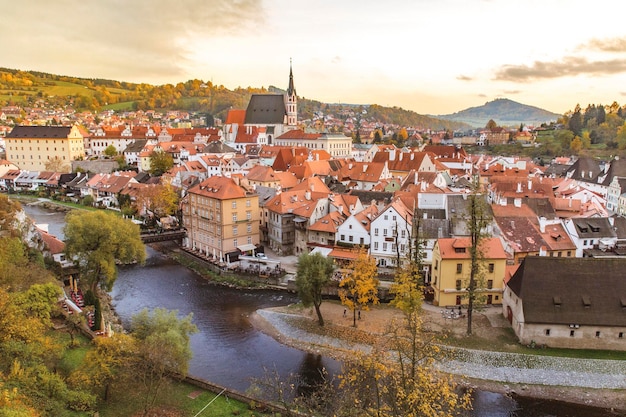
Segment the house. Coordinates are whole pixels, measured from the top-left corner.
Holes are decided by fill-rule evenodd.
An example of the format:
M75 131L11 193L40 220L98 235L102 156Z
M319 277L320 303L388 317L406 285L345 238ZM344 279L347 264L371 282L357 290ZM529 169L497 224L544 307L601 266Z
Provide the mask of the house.
M331 247L335 245L335 240L338 228L342 225L346 218L343 213L337 211L333 211L324 216L308 227L307 234L307 247L312 248L318 246L327 246Z
M187 230L187 236L182 243L184 247L198 251L211 258L223 262L229 262L232 255L255 249L259 242L259 206L258 195L251 190L243 187L234 179L221 176L212 176L189 189L182 202L183 212L183 222Z
M388 205L371 221L370 228L370 255L375 258L379 267L397 267L407 255L409 251L409 245L413 245L412 240L412 232L413 210L408 208L398 197Z
M293 129L277 137L273 143L279 146L298 147L304 147L311 151L320 150L324 150L330 154L333 158L350 158L352 150L352 138L342 134L322 133L310 133L300 129Z
M588 349L626 350L626 281L623 274L626 269L626 259L560 258L538 257L527 257L508 282L503 295L503 314L509 321L521 344L535 344L561 348Z
M85 158L85 152L83 140L83 136L77 126L15 126L5 138L6 150L6 159L18 166L21 170L44 171L47 163L52 160L57 160L61 162L61 172L70 172L70 161Z
M607 249L615 247L617 240L617 235L608 217L601 217L597 218L574 218L565 220L564 225L568 234L576 246L576 257L583 257L585 250L596 248L603 249Z
M335 238L336 244L343 246L363 246L369 248L370 246L370 226L372 221L378 214L378 207L372 204L349 216L342 224L338 226Z
M471 264L471 255L470 250L472 246L471 237L449 238L438 239L433 251L432 272L432 288L434 292L434 304L440 306L451 306L463 304L467 294L467 289L470 280ZM482 275L476 282L479 294L485 297L485 304L501 304L507 258L504 248L499 238L484 238L481 245L482 257L480 264Z

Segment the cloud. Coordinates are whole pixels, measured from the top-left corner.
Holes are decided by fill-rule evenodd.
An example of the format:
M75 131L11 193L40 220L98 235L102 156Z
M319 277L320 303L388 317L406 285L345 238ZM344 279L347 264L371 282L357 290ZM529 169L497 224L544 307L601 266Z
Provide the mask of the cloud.
M472 81L473 79L474 78L464 75L460 75L456 77L457 80L464 81Z
M342 60L340 56L335 56L331 59L331 63L336 64L342 63L341 62Z
M261 0L180 0L173 2L166 0L135 1L117 0L100 0L92 3L81 0L60 0L53 2L46 0L32 0L18 7L7 8L3 12L3 44L18 44L21 49L12 53L18 63L28 60L29 56L44 57L57 57L55 65L60 66L59 61L80 58L82 67L86 63L87 69L81 68L85 73L99 67L99 71L90 75L104 72L124 74L124 78L145 77L145 75L177 76L181 74L190 54L190 41L201 39L210 45L217 36L241 36L264 22L264 12ZM39 58L37 62L52 62ZM28 37L23 37L27 26Z
M516 95L522 93L522 91L520 90L504 90L503 93L505 95Z
M621 38L611 38L599 39L595 38L590 40L588 43L580 45L578 49L594 50L597 51L613 53L626 53L626 36Z
M536 61L531 65L505 65L496 71L494 79L500 81L527 82L532 80L549 79L564 77L571 77L579 75L604 75L617 74L626 72L626 59L619 59L594 61L590 61L585 58L579 57L565 57L561 61L547 62Z

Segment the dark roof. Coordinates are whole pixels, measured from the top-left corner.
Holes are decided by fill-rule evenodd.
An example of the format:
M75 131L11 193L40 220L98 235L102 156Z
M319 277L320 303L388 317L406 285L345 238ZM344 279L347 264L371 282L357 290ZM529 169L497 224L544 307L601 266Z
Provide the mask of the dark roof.
M544 174L545 176L564 177L569 169L571 168L571 165L564 164L560 164L552 163L545 169Z
M422 239L431 239L446 238L450 237L450 221L446 219L434 218L428 218L419 220L420 226L419 237Z
M203 152L206 153L216 154L223 153L237 153L237 150L227 145L220 141L214 141L209 143L204 147Z
M7 136L7 138L67 138L71 130L71 127L65 126L15 126Z
M610 184L614 177L626 177L626 159L616 159L611 161L608 168L606 176L602 184L606 186ZM624 190L622 187L622 193Z
M522 300L525 323L532 323L593 325L602 326L626 326L626 282L623 271L626 270L626 259L567 258L530 256L525 258L507 285Z
M390 202L393 196L393 193L389 192L370 191L358 190L353 189L349 193L350 195L357 196L364 206L370 204L374 200L378 203L386 204Z
M571 219L579 238L599 238L616 237L616 233L614 229L611 225L607 217L601 217L595 218L592 217L588 218L575 218Z
M600 162L590 157L581 157L572 165L571 165L567 171L569 177L576 180L582 180L588 182L594 182L601 171L600 166Z
M626 218L621 216L615 216L613 219L614 224L613 225L615 231L617 236L618 240L621 240L626 239Z
M246 111L245 124L283 124L286 113L284 99L284 95L272 94L254 94L251 98Z
M542 198L531 198L523 197L522 202L532 209L535 214L539 217L543 217L547 219L553 219L557 217L556 213L548 197Z
M141 152L146 145L147 141L147 139L137 139L127 145L127 146L123 152L126 153L137 153Z

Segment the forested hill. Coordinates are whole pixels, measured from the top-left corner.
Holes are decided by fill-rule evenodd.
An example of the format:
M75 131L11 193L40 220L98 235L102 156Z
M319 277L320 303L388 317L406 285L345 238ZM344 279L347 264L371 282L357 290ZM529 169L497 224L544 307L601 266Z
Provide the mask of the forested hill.
M556 121L561 115L536 107L523 104L507 99L496 99L481 106L469 108L452 114L435 116L434 117L454 121L467 123L477 127L484 127L489 120L494 120L498 125L507 126L519 126L520 124L531 125L539 125L543 123L548 123Z
M104 109L123 110L172 109L206 113L224 119L228 110L232 108L246 108L252 94L282 91L274 87L264 88L240 87L232 90L208 81L196 80L157 86L143 83L139 84L105 79L90 79L50 74L36 71L25 71L0 67L0 106L12 104L23 105L32 105L42 100L51 106L67 106L69 102L78 111L86 110L97 111ZM385 107L373 104L366 105L329 104L306 98L299 98L299 114L304 119L313 119L314 115L322 113L347 118L359 112L363 120L382 124L392 124L407 127L454 130L468 128L467 124L452 120L444 120L396 107Z

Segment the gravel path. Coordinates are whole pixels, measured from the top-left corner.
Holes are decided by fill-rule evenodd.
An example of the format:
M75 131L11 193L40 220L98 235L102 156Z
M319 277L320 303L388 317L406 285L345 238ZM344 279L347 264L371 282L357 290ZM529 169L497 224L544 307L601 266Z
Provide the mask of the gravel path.
M447 348L451 358L440 364L440 369L445 372L466 377L500 382L572 387L578 387L608 389L626 389L626 361L579 359L481 351L458 348ZM258 310L257 314L267 321L282 337L315 347L322 347L343 350L356 350L367 351L371 348L366 345L354 345L335 338L309 333L290 324L288 318L296 315L269 310Z

